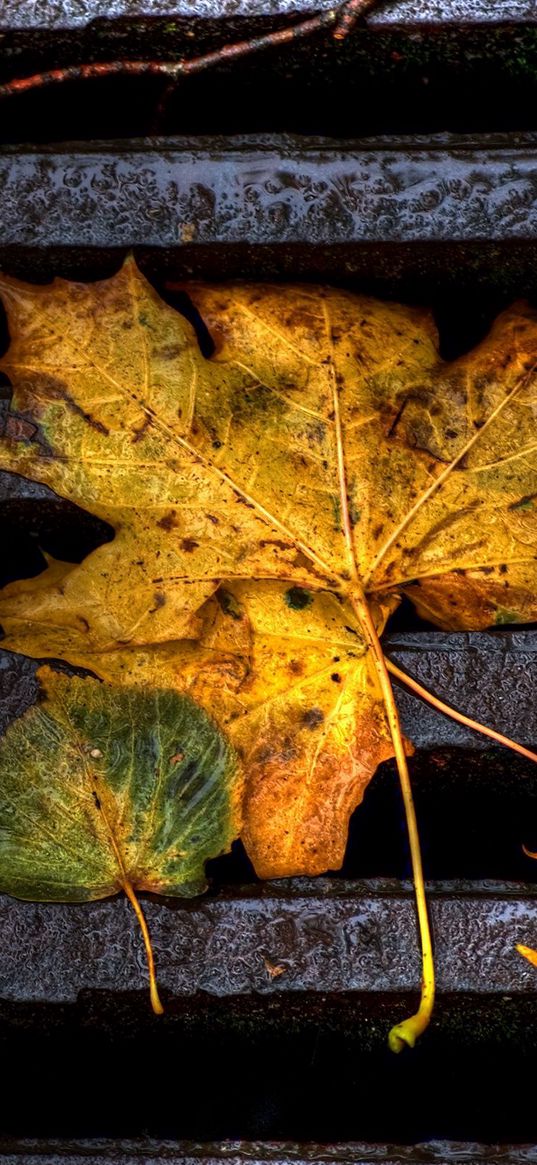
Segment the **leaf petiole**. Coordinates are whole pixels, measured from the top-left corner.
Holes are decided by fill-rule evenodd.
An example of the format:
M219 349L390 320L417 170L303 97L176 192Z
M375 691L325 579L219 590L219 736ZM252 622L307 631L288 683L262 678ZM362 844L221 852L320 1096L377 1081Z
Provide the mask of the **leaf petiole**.
M443 714L488 737L530 760L537 762L537 754L495 730L457 711L430 692L417 681L401 669L390 660L386 659L386 669L398 680Z
M164 1013L164 1009L159 996L157 984L154 956L150 937L145 917L143 913L141 905L130 882L126 879L123 883L124 891L134 909L139 924L143 939L147 958L151 1005L155 1014L160 1015Z
M388 1043L391 1050L399 1054L406 1046L413 1047L418 1037L428 1026L433 1011L435 996L435 974L431 932L427 909L421 852L417 822L409 774L398 713L384 655L365 595L356 588L351 595L351 602L365 638L370 648L383 698L393 744L402 794L410 846L412 869L421 945L422 963L421 998L417 1012L392 1028L388 1036Z

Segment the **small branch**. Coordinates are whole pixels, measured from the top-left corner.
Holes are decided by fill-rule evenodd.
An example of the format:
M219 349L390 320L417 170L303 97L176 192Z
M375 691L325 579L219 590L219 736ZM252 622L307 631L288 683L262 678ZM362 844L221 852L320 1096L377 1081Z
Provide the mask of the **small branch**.
M352 30L357 20L376 4L379 0L346 0L348 1L341 5L337 14L337 19L336 26L332 35L335 40L342 40L346 38Z
M435 696L391 661L386 658L386 666L389 672L398 680L422 698L433 707L450 718L486 736L532 761L537 762L537 754L491 728L457 711Z
M347 36L360 16L378 3L378 0L346 0L346 2L298 24L287 28L223 46L219 49L198 57L173 62L140 60L136 61L122 60L68 66L36 74L0 85L0 99L45 86L71 81L120 75L149 75L166 77L173 81L269 48L274 48L312 35L334 25L334 37L340 41Z

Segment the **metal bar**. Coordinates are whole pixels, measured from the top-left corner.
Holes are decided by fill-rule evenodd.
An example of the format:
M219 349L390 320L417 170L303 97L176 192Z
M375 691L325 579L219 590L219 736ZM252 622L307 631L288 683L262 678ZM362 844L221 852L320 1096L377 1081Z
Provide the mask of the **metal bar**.
M15 248L164 248L237 246L246 243L260 249L296 243L313 248L345 244L433 242L534 242L537 238L537 143L533 138L523 145L490 145L479 149L465 146L464 141L400 146L307 144L303 139L281 138L254 144L223 139L220 148L200 140L195 151L190 144L149 148L145 145L76 147L60 152L42 149L4 151L0 160L0 191L2 202L0 252Z
M466 1143L446 1141L429 1141L421 1144L405 1145L353 1142L333 1145L312 1143L224 1141L199 1145L190 1142L158 1141L144 1137L143 1144L138 1140L81 1140L49 1141L19 1140L0 1144L0 1165L59 1165L104 1165L111 1160L121 1160L122 1165L140 1165L144 1162L166 1165L460 1165L533 1165L537 1160L537 1146Z
M537 632L471 632L461 633L425 632L387 635L383 641L387 654L422 685L467 715L499 729L529 748L537 743L537 703L535 695ZM459 747L490 749L490 740L442 715L397 684L397 701L405 731L418 748Z
M163 996L193 996L201 991L218 996L299 992L407 992L418 988L420 975L412 887L395 882L346 883L338 880L291 880L199 900L194 904L145 902ZM81 905L21 903L5 896L0 897L0 998L13 1001L74 1002L83 989L121 992L146 989L146 970L135 918L125 898ZM535 970L515 952L515 943L537 941L537 890L514 884L450 884L430 886L430 904L441 993L536 993ZM274 977L273 967L282 967L282 973Z
M124 19L134 20L146 17L216 19L267 17L271 18L288 17L329 9L335 5L333 0L225 0L3 0L0 28L8 30L23 29L43 30L85 28L97 19L105 20ZM537 23L537 5L533 0L428 0L395 0L395 2L380 4L379 9L367 16L368 27L383 29L393 26L420 27L450 24L463 25L497 24L510 22Z

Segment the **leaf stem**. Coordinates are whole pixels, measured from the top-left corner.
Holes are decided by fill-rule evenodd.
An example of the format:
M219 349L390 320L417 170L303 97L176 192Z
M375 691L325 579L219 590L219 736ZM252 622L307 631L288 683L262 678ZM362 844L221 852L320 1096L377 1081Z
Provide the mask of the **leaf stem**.
M146 953L148 968L151 1004L155 1014L160 1015L164 1013L164 1009L159 996L156 978L156 974L154 956L150 937L145 917L140 903L130 882L126 879L123 883L123 889L133 907L139 924L143 939Z
M386 669L398 680L443 714L488 737L532 761L537 762L537 754L495 730L459 712L434 695L390 660L386 659Z
M151 1005L155 1014L163 1014L164 1009L160 1000L157 986L155 964L151 941L145 917L140 904L128 875L124 859L107 810L105 788L101 787L100 775L88 766L87 773L94 796L96 811L100 814L108 832L110 843L117 862L119 874L118 881L132 905L140 927L147 957Z
M371 652L383 697L395 754L404 806L410 846L413 877L421 945L422 967L421 997L417 1012L394 1026L389 1032L388 1041L391 1050L399 1054L405 1046L413 1047L417 1039L428 1026L434 1005L435 993L435 975L431 933L427 909L422 862L417 822L409 774L397 708L382 647L364 593L355 587L349 597Z

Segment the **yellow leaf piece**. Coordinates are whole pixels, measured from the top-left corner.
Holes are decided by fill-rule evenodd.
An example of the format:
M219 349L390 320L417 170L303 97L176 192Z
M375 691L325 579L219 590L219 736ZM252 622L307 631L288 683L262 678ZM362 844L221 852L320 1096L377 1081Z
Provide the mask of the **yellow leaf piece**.
M522 944L517 944L516 949L523 957L533 965L537 967L537 951L533 949Z

